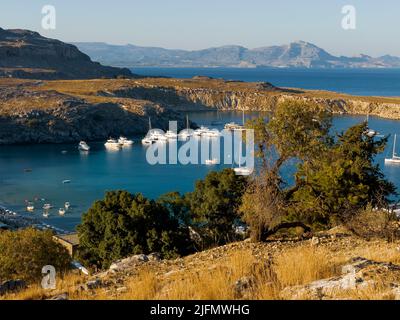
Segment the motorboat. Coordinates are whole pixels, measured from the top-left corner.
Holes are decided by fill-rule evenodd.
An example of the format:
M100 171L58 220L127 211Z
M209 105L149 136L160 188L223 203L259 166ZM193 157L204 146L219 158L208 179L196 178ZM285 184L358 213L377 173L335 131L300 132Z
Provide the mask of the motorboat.
M165 133L165 137L168 139L177 139L178 136L177 133L174 132L170 130L169 130Z
M151 138L157 142L167 142L169 138L164 134L160 131L156 130L155 130L150 134L150 138Z
M71 183L71 180L63 180L62 182L63 184L67 184Z
M220 136L220 132L216 129L211 129L213 130L209 130L204 133L205 136L212 137L218 137Z
M142 144L145 145L150 145L156 142L157 141L151 138L146 136L146 137L142 139Z
M50 210L52 207L52 205L47 203L43 205L43 209L46 210Z
M394 138L394 142L393 146L392 157L390 158L385 158L385 164L400 164L400 158L396 153L396 144L397 136L395 133Z
M29 203L26 208L28 212L33 212L35 208L33 204Z
M121 144L115 139L111 138L106 141L105 146L108 148L120 148L121 146Z
M214 158L215 159L206 159L205 162L206 165L215 165L219 163L218 159Z
M66 211L66 209L64 208L60 208L58 212L60 213L58 214L62 216L65 215Z
M236 175L240 175L247 176L252 174L253 171L254 170L247 167L243 167L239 166L238 168L234 168L234 170L236 174Z
M227 130L231 130L231 131L235 130L239 130L243 128L241 125L235 123L235 122L232 122L225 124L224 129Z
M78 149L82 151L88 151L90 150L90 146L84 141L80 141L79 146L78 144Z
M195 130L194 133L195 136L201 136L205 135L210 131L209 128L205 127L206 126L201 126L201 127Z
M67 211L69 209L71 205L70 206L70 202L65 202L64 206Z
M118 143L123 146L128 146L133 144L134 143L133 140L128 139L125 137L121 136L118 140Z

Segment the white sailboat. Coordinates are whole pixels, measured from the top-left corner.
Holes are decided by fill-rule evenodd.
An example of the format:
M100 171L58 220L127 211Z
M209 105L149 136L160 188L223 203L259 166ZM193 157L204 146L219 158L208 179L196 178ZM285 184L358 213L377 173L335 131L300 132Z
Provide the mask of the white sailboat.
M395 133L394 137L394 141L392 154L392 158L385 158L385 164L400 164L400 157L396 155L396 144L397 136Z
M240 142L239 161L239 167L235 168L234 169L236 175L240 175L245 176L251 175L253 171L253 168L245 167L247 166L242 167L241 165L242 153L242 142Z
M188 115L186 115L186 129L183 130L179 133L178 138L182 140L186 140L192 136L193 134L190 129L189 120Z
M242 111L242 125L238 124L237 124L234 122L232 122L225 124L224 129L227 130L233 130L231 131L238 130L243 130L245 125L245 117L244 108Z

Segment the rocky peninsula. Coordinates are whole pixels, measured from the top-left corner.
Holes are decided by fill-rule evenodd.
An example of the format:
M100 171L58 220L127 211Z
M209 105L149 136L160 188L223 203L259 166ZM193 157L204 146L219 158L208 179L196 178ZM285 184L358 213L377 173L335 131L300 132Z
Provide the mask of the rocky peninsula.
M298 89L278 88L269 83L253 83L215 79L204 77L197 77L190 79L156 78L128 79L57 80L36 80L0 78L0 144L35 143L54 143L75 142L81 140L100 140L110 136L144 134L148 129L148 120L150 116L154 126L167 130L169 120L178 120L180 128L186 124L184 118L187 111L222 110L271 111L278 104L287 100L303 100L319 103L334 114L371 115L392 119L400 119L400 98L372 97L360 97L324 91L314 91Z

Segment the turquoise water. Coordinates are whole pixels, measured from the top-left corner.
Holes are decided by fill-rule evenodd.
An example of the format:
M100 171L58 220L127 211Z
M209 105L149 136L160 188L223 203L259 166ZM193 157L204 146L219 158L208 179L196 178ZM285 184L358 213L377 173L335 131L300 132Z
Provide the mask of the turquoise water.
M261 81L267 81L277 86L290 87L309 89L318 89L327 90L356 95L393 96L400 96L400 69L295 69L259 68L251 69L229 68L145 68L132 68L133 72L141 75L158 76L166 76L180 78L190 78L197 75L202 75L211 77L254 82Z
M54 209L50 211L49 219L42 218L42 210L36 210L33 215L58 227L71 230L79 223L82 212L88 209L95 200L103 197L105 191L109 190L122 189L132 192L141 192L146 196L154 198L166 192L173 191L187 192L193 190L195 181L204 177L209 171L222 169L231 165L206 166L202 165L149 165L146 160L146 148L141 145L140 141L141 137L134 137L135 143L132 147L116 152L108 152L102 143L91 143L92 150L86 155L78 152L76 144L56 145L0 146L0 203L20 212L25 212L25 200L29 200L45 198L45 202L54 205ZM225 123L232 121L240 122L242 115L234 112L211 112L190 113L190 119L199 124L210 126L213 121L219 120ZM400 133L400 122L371 117L370 126L383 134ZM334 119L334 131L339 131L364 120L364 117L341 116ZM400 166L384 167L385 175L400 188ZM58 216L58 208L62 207L66 201L71 202L72 208L62 217ZM391 154L391 139L387 152L377 158L378 163L384 166L384 156ZM247 119L259 115L255 113L245 115ZM43 205L43 200L34 204L40 209ZM294 169L289 169L284 173L289 177ZM68 185L61 182L65 179L72 180ZM29 168L31 172L24 171ZM64 149L67 153L63 154Z

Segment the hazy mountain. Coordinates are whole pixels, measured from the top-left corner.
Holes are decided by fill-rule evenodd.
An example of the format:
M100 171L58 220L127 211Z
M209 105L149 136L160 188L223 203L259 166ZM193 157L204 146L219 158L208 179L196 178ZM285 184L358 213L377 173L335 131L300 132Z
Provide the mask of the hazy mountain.
M354 57L334 56L313 44L301 40L287 45L264 47L253 49L249 49L239 46L226 46L195 51L175 50L153 47L142 47L131 45L111 45L104 43L75 43L80 49L96 61L110 65L131 67L138 66L198 67L291 67L314 68L379 68L384 67L389 68L400 67L400 58L387 55L376 58L365 55L361 55Z
M113 67L107 67L95 62L91 61L90 57L78 50L76 46L42 36L38 33L33 31L16 29L14 30L5 30L0 27L0 77L38 78L43 79L80 79L107 77L126 76L132 76L132 74L128 69L124 69Z

